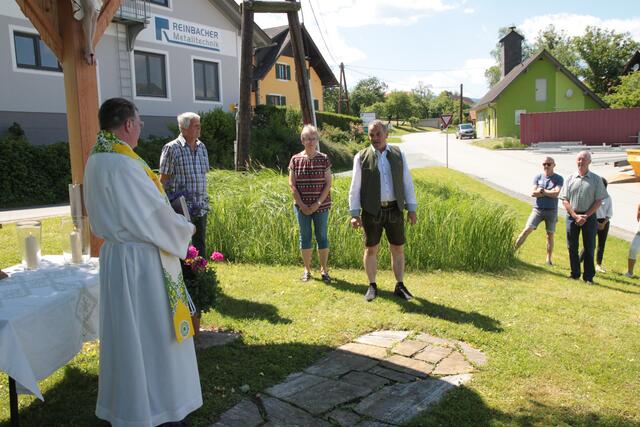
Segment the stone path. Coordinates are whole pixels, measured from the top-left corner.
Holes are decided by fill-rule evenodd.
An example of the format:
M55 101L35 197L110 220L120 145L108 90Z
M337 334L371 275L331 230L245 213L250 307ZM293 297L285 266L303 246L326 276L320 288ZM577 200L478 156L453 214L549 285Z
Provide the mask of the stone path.
M359 337L355 341L342 346L302 372L291 374L284 382L267 389L262 393L244 400L223 414L214 427L299 426L351 426L366 427L399 425L408 421L440 400L447 391L470 380L474 370L486 363L485 354L463 342L445 339L422 333L416 334L406 331L377 331Z

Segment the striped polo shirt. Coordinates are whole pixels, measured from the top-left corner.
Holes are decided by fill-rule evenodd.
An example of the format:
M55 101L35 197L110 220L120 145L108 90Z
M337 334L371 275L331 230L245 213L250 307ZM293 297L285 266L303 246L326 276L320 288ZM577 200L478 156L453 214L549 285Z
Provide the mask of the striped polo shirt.
M325 174L327 170L331 168L331 162L326 154L318 152L311 158L307 157L304 151L293 156L289 164L288 169L292 171L295 178L296 186L303 202L307 205L311 205L317 201L323 191L325 184ZM316 212L322 212L330 209L331 205L330 193Z

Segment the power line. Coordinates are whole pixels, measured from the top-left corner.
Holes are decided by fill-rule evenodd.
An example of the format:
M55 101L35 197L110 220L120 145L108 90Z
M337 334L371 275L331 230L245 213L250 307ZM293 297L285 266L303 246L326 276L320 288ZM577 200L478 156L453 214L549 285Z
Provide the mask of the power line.
M309 4L311 8L312 14L317 27L319 31L320 36L329 55L334 63L337 64L338 61L334 58L323 35L322 30L318 22L313 6L312 0L309 0Z
M401 69L383 68L375 67L359 66L355 66L351 65L350 68L355 68L373 70L384 71L407 72L433 72L456 71L461 71L481 69L486 69L486 67L469 67L461 68L439 69Z
M430 89L456 89L460 87L458 85L446 86L438 86L428 85L427 88ZM366 77L378 77L373 75L359 71L345 65L345 68L347 68L352 72L353 72L357 73ZM394 84L400 86L406 86L406 84L401 83L384 79L383 82L389 84Z

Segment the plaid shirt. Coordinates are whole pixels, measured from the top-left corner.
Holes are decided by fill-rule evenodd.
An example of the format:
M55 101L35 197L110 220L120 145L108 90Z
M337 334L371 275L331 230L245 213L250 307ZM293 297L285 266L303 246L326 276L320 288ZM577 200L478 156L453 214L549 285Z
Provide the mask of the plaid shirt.
M206 186L206 173L210 170L207 149L201 141L197 140L195 152L191 150L181 134L178 138L166 144L163 148L160 160L160 173L172 177L165 185L165 189L170 199L184 194L191 216L204 216L209 211L209 199Z

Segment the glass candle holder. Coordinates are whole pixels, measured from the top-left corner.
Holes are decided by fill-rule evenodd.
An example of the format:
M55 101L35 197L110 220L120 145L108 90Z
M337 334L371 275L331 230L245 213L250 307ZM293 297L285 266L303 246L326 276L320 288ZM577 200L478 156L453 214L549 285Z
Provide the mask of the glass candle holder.
M28 269L36 269L39 265L41 257L41 222L36 220L30 220L28 221L21 221L16 224L16 228L18 243L21 252L22 262Z
M62 243L64 262L68 264L80 264L87 263L90 258L90 235L88 218L85 216L79 216L75 217L62 217L60 230Z

